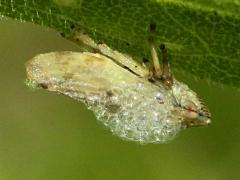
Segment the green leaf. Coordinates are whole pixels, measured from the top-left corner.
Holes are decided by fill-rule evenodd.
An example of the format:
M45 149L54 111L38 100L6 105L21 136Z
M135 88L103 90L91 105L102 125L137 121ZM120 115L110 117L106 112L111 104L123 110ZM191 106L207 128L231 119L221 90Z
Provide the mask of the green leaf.
M96 40L103 41L111 47L118 50L129 54L135 57L146 58L150 57L147 40L149 32L148 31L149 24L153 22L157 24L157 43L164 42L169 49L171 65L174 70L191 73L197 77L239 88L240 84L240 19L239 14L240 4L239 0L232 1L228 0L202 0L187 1L183 0L46 0L42 1L38 0L0 0L0 15L47 26L56 29L58 32L69 33L73 25L79 27L86 32Z

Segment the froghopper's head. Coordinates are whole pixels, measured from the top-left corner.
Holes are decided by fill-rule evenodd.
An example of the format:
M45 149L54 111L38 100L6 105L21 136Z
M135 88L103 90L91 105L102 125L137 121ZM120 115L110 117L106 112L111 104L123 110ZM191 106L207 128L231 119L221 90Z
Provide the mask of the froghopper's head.
M211 122L211 115L208 109L203 102L197 95L197 94L186 85L182 83L175 80L174 81L171 91L172 90L173 95L175 100L175 107L177 116L179 116L182 122L183 127L187 127L204 126L209 125Z

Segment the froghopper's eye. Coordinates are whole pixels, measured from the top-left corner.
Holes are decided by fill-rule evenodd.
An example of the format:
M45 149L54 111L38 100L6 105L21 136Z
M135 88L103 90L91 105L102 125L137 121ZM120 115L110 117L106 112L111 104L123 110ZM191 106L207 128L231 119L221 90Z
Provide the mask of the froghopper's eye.
M182 106L187 110L194 112L198 111L197 110L197 106L191 101L188 101L187 103Z
M193 119L198 117L198 110L196 105L191 101L187 101L183 104L182 105L182 106L185 110L184 115L186 118Z

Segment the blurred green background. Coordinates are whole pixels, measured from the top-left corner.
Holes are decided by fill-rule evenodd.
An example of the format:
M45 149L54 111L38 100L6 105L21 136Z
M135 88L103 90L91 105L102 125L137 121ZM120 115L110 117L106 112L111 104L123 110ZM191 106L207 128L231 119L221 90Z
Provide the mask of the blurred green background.
M82 180L95 179L100 180L115 179L147 180L190 179L198 180L240 179L240 120L239 116L240 104L240 91L229 87L210 84L203 80L196 80L187 74L177 73L176 77L180 80L185 82L203 98L211 111L213 123L209 127L188 129L182 132L172 141L167 144L159 144L139 145L135 143L123 141L113 135L97 122L93 114L81 103L64 96L48 92L43 90L32 92L24 86L25 72L24 63L36 54L54 51L70 50L77 51L78 47L74 44L62 38L54 31L35 25L8 20L0 20L0 148L0 180Z

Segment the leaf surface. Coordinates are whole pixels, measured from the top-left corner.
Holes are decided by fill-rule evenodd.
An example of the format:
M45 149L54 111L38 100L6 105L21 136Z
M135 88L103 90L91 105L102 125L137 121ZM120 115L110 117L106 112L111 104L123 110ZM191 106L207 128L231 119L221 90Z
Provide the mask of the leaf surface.
M31 22L52 28L59 32L68 34L73 26L78 27L85 31L97 41L104 42L113 48L121 52L127 53L139 59L150 57L147 39L149 34L148 29L150 23L157 23L157 43L164 42L169 49L170 63L174 70L179 71L187 72L200 79L205 79L239 88L240 84L240 19L239 10L240 4L239 0L232 1L228 0L217 0L205 1L195 0L191 1L175 0L46 0L42 1L38 0L0 0L0 16L9 17L23 21Z

